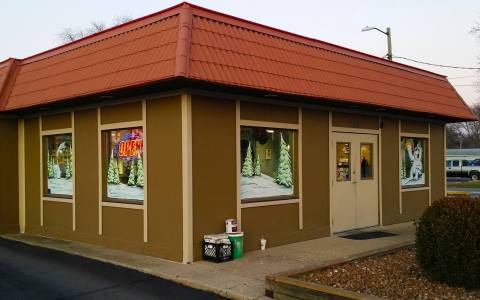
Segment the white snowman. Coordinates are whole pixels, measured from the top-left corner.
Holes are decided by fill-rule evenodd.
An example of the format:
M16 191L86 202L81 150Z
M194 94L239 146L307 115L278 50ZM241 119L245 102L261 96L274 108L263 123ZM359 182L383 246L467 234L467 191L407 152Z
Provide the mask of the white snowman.
M410 169L409 180L410 181L417 181L423 174L422 153L422 148L420 143L417 144L413 150L412 151L412 146L409 142L409 144L407 144L407 152L410 160L412 164Z

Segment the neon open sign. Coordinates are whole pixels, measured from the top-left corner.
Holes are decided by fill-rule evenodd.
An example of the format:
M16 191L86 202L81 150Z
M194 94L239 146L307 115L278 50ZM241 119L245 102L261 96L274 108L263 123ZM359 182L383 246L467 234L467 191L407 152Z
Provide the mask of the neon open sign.
M121 138L119 142L115 146L115 152L117 157L124 160L129 160L136 159L142 154L143 150L143 139L137 134L127 134Z

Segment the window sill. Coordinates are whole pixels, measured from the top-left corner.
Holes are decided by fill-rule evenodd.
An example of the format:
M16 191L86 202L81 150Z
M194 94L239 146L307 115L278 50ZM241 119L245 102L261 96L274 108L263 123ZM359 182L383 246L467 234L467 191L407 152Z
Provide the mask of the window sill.
M296 199L273 200L266 200L254 201L242 203L240 205L241 208L259 207L266 206L272 206L277 205L292 204L299 203L301 199L297 198L294 198Z
M143 210L144 208L143 201L141 202L124 202L116 201L118 202L106 201L102 201L101 204L102 207L106 207L125 208L132 209Z
M419 186L419 187L403 188L401 188L401 192L405 192L418 191L428 190L431 188L428 186Z
M56 202L67 203L73 203L73 199L71 197L67 197L49 196L43 196L42 199L42 201Z

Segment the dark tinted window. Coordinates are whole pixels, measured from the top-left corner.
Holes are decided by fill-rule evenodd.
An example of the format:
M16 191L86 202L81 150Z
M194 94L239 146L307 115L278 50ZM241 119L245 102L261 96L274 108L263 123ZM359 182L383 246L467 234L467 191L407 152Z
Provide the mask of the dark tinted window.
M477 159L473 160L462 160L462 165L465 166L480 166L480 159Z
M454 167L458 167L459 165L459 161L457 160L453 161L452 162L452 166Z
M451 163L452 164L450 160L447 160L446 162L446 166L449 167L451 167Z

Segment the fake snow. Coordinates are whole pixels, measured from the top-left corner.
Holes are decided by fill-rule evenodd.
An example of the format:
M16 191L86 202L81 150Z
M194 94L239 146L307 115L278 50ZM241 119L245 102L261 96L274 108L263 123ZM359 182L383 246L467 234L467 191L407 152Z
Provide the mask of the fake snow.
M48 181L48 185L49 193L53 195L72 195L72 181L71 179L59 178L49 178Z
M424 174L420 174L417 180L416 180L413 178L403 178L401 181L402 186L409 186L424 185L425 183L425 178Z
M130 186L126 184L121 183L119 184L108 184L108 198L125 199L140 200L144 200L144 191L142 187L134 186Z
M282 185L277 184L272 177L269 176L262 173L261 176L245 177L241 175L240 184L240 193L241 199L256 198L261 198L279 196L287 196L293 194L293 187L288 188Z

